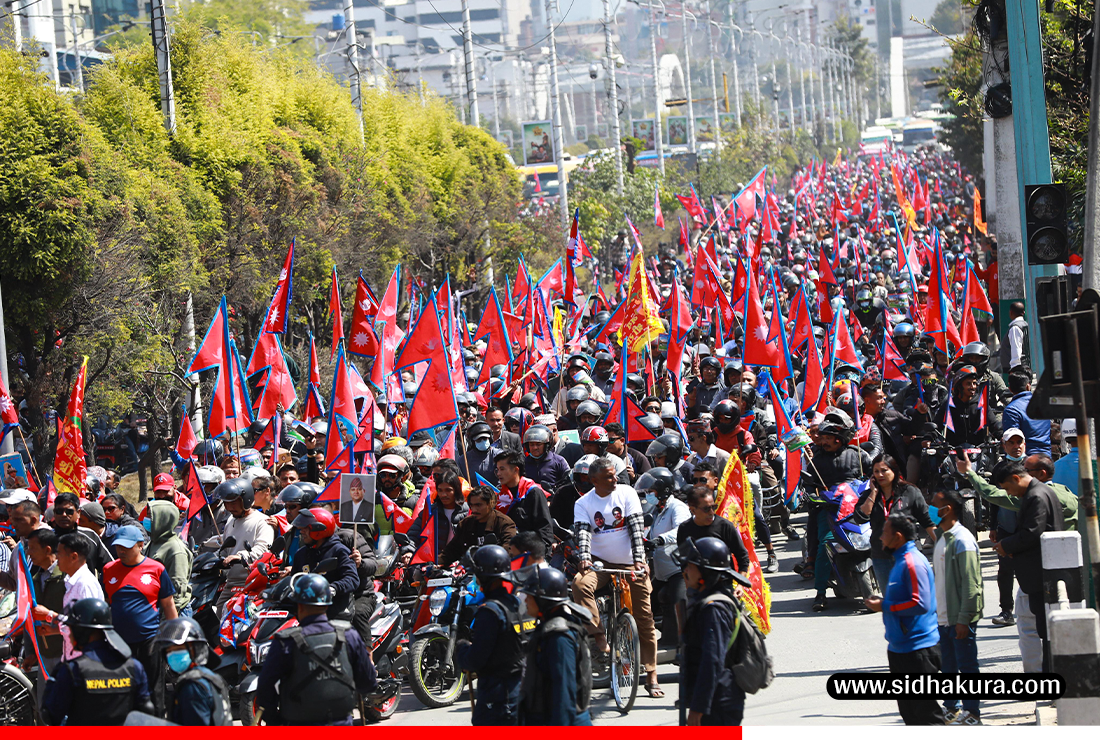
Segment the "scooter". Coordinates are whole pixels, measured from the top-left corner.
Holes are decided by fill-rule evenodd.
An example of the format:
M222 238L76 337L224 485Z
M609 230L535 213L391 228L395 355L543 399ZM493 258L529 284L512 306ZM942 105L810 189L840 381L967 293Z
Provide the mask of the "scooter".
M409 663L411 688L419 700L427 706L435 708L450 706L460 697L465 683L465 674L458 670L454 662L455 647L459 636L468 638L474 610L485 599L474 575L467 573L460 565L447 570L433 572L429 579L426 573L421 579L420 600L426 601L432 621L415 631L411 637Z
M856 504L868 485L868 480L842 484L815 494L819 501L829 506L833 514L829 524L834 539L825 542L831 570L830 585L837 598L866 598L878 591L870 557L871 529L869 522L858 522L854 519Z
M190 581L192 596L191 607L194 620L200 625L211 647L216 648L220 645L219 632L220 621L216 613L216 605L225 583L225 567L222 560L216 553L208 552L198 555L193 561Z

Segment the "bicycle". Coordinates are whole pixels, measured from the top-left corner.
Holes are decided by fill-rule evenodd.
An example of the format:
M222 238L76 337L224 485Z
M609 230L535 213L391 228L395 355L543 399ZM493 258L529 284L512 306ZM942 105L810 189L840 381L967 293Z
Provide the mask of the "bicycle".
M616 706L624 715L630 711L636 699L639 686L639 669L641 665L639 632L636 621L631 613L632 606L630 580L639 574L632 570L609 569L598 561L591 564L594 571L606 573L611 576L610 594L597 600L600 607L600 618L610 647L608 680Z

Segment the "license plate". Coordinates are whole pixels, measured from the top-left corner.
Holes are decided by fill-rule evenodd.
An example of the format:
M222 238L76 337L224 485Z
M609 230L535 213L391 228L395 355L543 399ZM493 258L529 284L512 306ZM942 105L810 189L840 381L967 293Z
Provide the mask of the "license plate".
M285 618L289 616L289 612L285 611L266 611L258 613L257 618Z
M442 578L431 579L427 581L427 587L439 587L450 586L452 582L452 578L446 577Z

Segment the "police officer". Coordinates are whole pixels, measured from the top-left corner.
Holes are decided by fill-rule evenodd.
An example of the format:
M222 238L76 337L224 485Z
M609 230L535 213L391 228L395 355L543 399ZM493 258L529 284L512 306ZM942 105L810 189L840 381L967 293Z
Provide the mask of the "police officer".
M222 677L206 667L209 655L209 646L199 625L191 618L176 618L162 624L154 641L157 648L164 652L165 664L176 676L175 691L168 708L168 720L178 725L195 726L224 726L233 724L228 687Z
M260 674L257 689L257 703L267 724L302 725L350 725L358 694L367 695L377 687L377 674L363 641L355 630L330 623L325 613L333 602L333 592L326 577L315 573L302 573L294 575L291 585L292 600L297 604L298 626L279 633L273 642Z
M461 670L477 674L478 680L472 724L476 726L518 725L518 709L524 660L522 639L523 627L519 613L519 603L516 597L505 590L502 581L511 579L511 558L501 545L482 545L473 555L472 569L486 598L476 611L471 627L471 641L460 640L456 654L456 663Z
M538 617L538 625L527 648L527 661L522 685L520 709L522 724L541 726L588 726L592 724L589 710L592 670L586 627L592 618L588 611L571 600L571 583L561 571L547 565L533 565L518 572L514 580L525 601L526 613Z
M736 619L733 588L734 579L746 580L732 569L729 550L719 538L704 537L696 540L689 537L682 543L677 553L688 595L680 663L680 706L687 710L687 724L709 726L739 726L743 718L745 692L738 686L726 661L726 654Z
M69 724L95 726L118 726L123 724L128 714L134 710L152 714L153 710L146 674L141 664L132 658L130 648L112 626L110 605L100 599L89 598L75 601L61 621L69 628L73 646L82 653L75 659L61 663L47 684L41 714L46 723L52 725Z

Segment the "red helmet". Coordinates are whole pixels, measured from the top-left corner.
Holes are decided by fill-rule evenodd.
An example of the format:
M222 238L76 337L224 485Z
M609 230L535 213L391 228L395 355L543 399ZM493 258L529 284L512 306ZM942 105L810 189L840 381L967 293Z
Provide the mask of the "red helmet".
M332 536L335 532L337 523L334 515L325 508L316 507L305 510L299 513L292 523L294 527L303 530L303 534L307 536L312 540L318 542Z
M594 425L586 428L581 435L581 443L609 444L609 437L607 432L602 426Z

